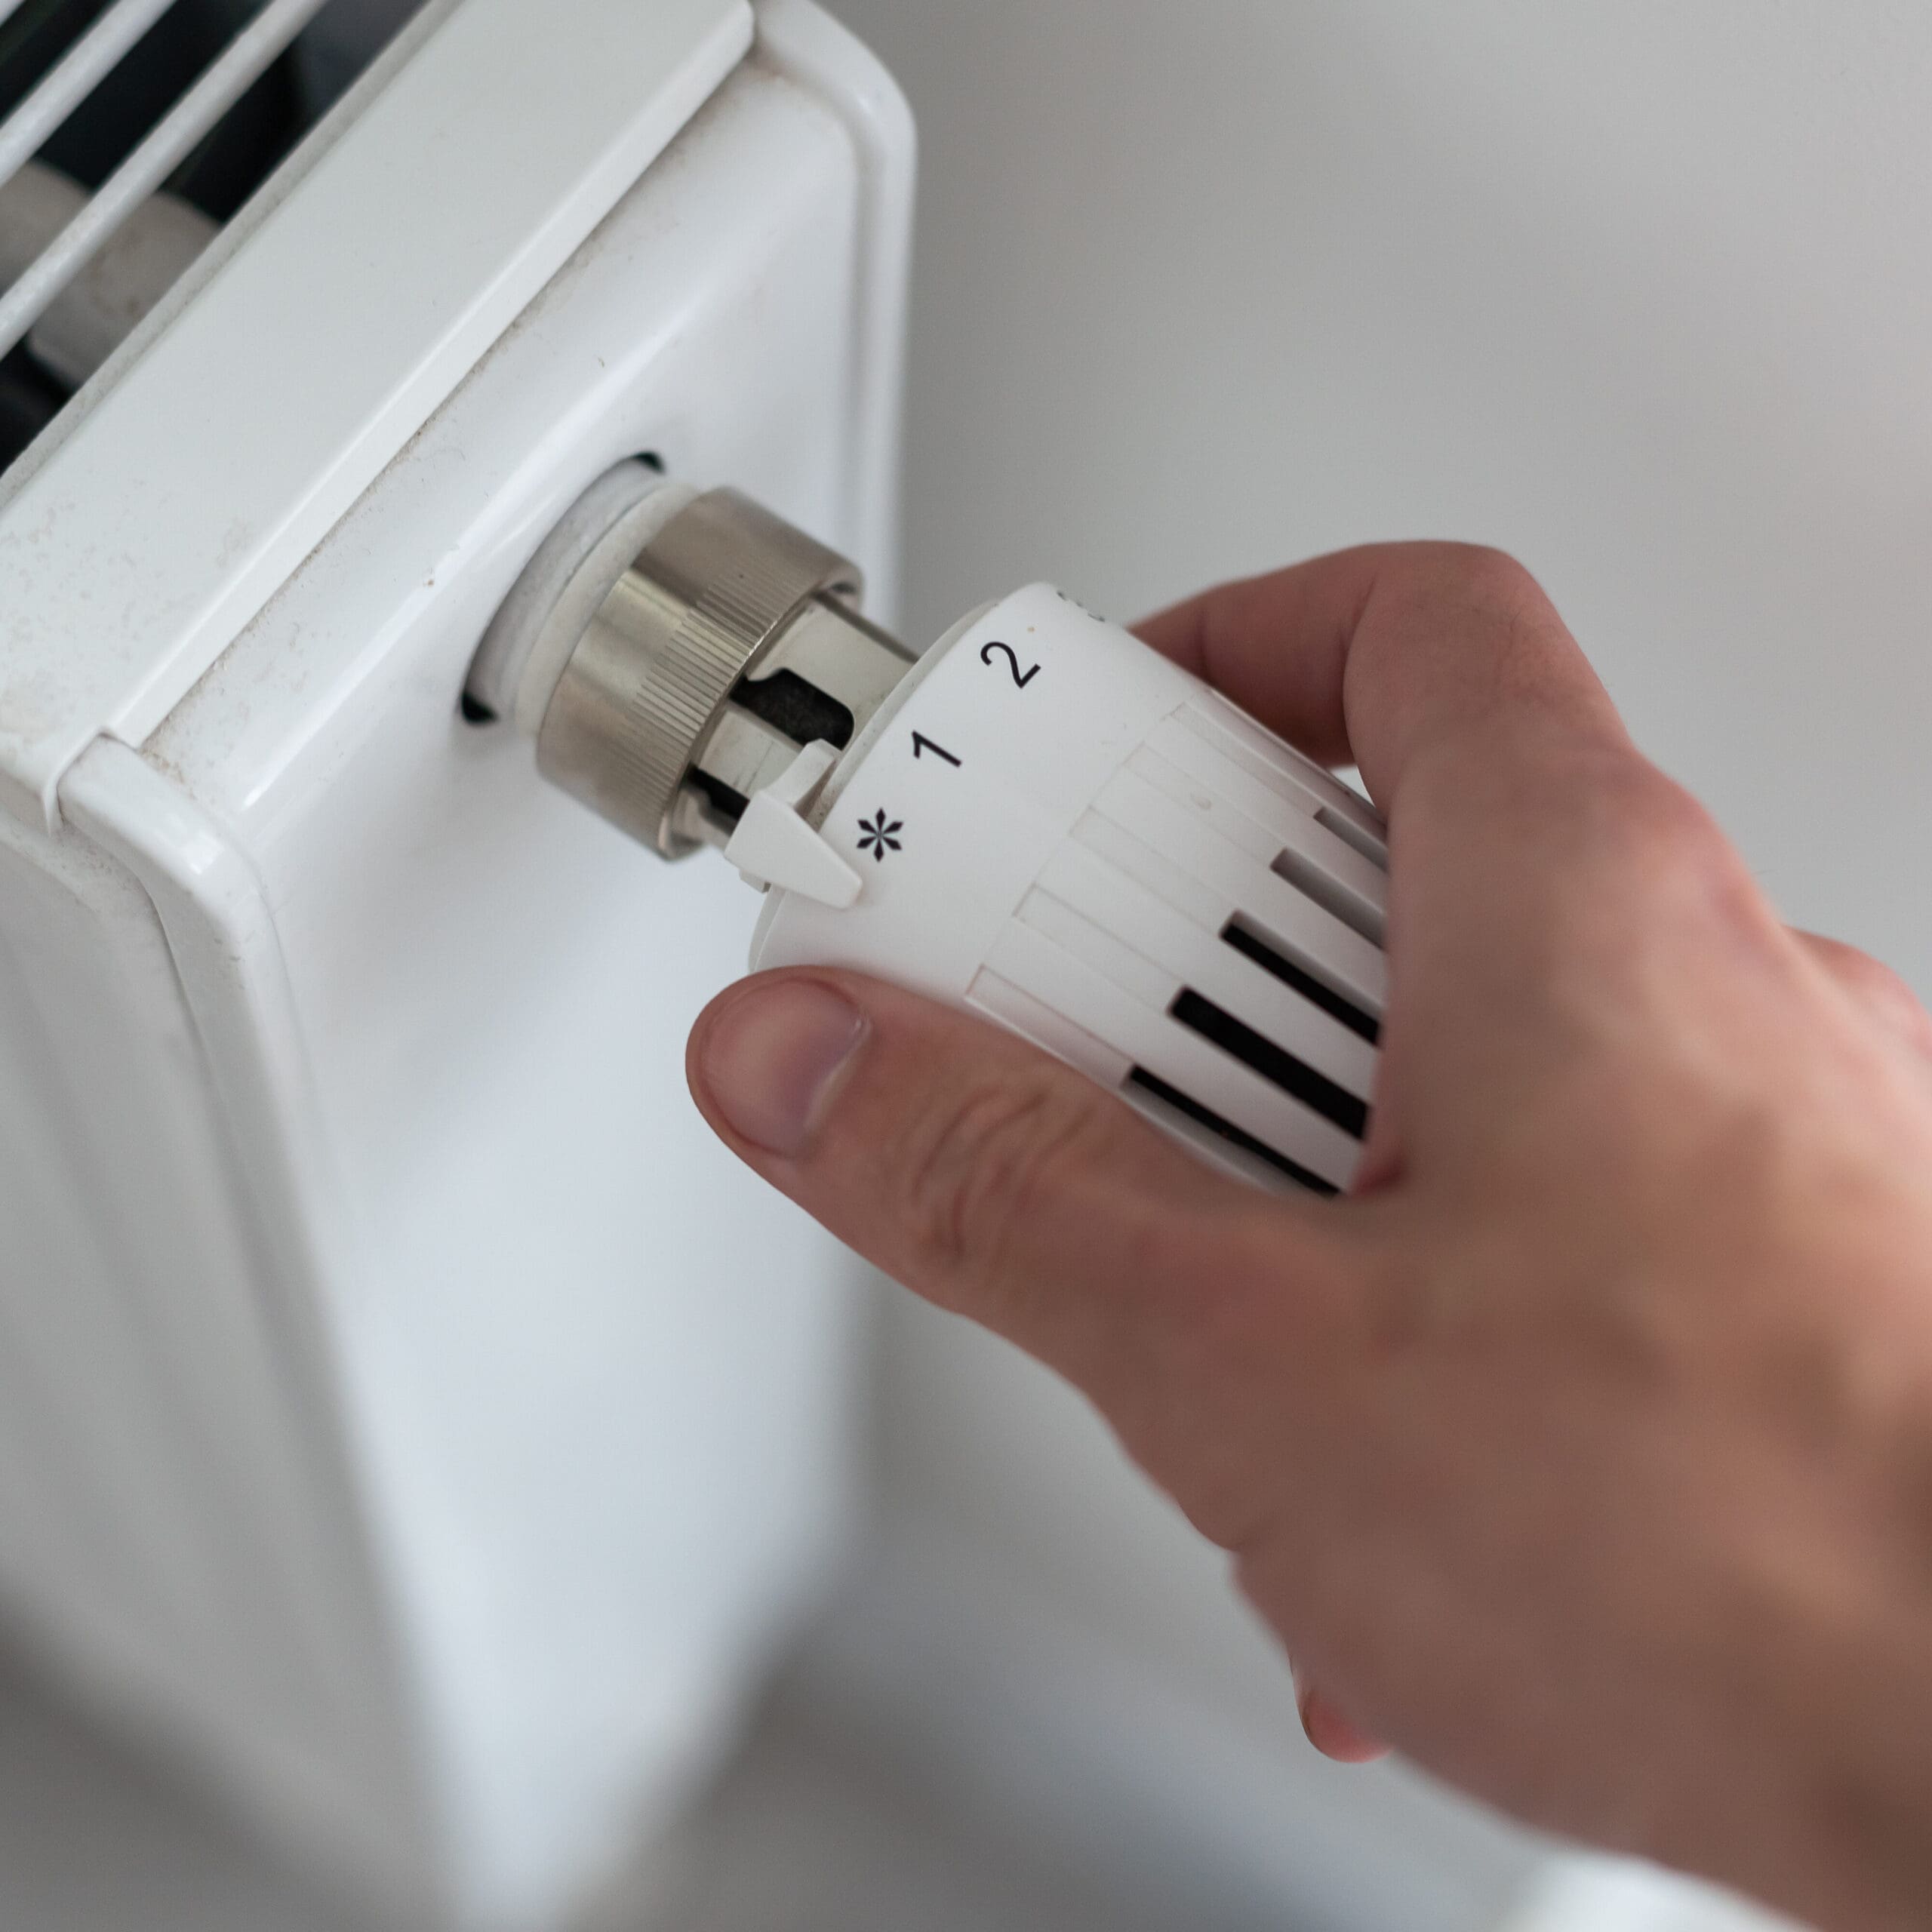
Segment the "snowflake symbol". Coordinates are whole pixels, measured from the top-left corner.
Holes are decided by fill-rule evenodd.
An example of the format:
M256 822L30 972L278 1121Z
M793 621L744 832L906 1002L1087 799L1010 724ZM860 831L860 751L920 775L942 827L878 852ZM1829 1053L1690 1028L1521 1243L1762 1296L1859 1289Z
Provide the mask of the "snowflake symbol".
M876 860L881 863L888 848L895 851L903 849L900 840L894 835L903 829L903 820L889 820L883 808L871 820L860 819L859 846L862 851L870 851Z

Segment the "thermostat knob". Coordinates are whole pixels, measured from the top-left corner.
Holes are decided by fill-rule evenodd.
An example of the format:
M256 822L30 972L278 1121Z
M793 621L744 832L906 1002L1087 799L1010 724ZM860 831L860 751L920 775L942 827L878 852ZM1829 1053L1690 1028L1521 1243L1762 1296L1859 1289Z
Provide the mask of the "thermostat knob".
M1116 1091L1211 1161L1266 1183L1337 1193L1354 1175L1368 1119L1386 991L1386 850L1381 821L1356 794L1186 671L1045 585L1019 591L965 624L911 670L820 786L805 818L820 839L860 875L860 889L841 909L821 894L774 885L754 936L752 965L837 964L878 975L997 1020Z

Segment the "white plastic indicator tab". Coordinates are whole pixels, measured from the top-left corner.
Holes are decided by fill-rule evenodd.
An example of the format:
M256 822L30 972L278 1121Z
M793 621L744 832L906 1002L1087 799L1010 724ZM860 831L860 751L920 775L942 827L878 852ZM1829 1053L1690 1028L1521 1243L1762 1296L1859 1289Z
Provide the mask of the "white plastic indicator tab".
M836 748L822 740L807 746L777 781L754 795L725 848L725 857L752 885L780 887L839 911L856 903L863 888L863 876L808 822L802 813L814 801L838 759Z
M754 967L832 963L875 974L995 1019L1119 1092L1208 1159L1266 1184L1339 1192L1354 1176L1372 1099L1386 989L1386 850L1380 820L1355 793L1138 640L1044 585L1017 592L945 641L909 674L795 823L863 878L863 893L842 908L826 892L786 888L783 864L747 866L774 885L752 944Z

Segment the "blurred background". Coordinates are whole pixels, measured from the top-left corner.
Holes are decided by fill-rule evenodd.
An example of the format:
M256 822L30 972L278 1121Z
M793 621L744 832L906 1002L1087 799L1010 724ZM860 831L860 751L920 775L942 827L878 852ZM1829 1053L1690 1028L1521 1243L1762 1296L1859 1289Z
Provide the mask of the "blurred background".
M1909 0L831 0L907 89L924 141L906 448L905 635L931 638L970 605L1041 575L1128 617L1212 580L1367 537L1453 536L1506 546L1536 570L1592 655L1644 746L1713 806L1792 919L1866 946L1932 992L1932 903L1922 884L1932 590L1932 14ZM1204 1549L1075 1399L1023 1360L879 1285L873 1293L869 1512L835 1601L779 1673L700 1812L613 1881L587 1921L600 1928L1079 1932L1091 1928L1713 1928L1761 1921L1641 1875L1577 1866L1397 1767L1337 1770L1300 1743L1287 1675ZM0 1709L0 1923L23 1927L336 1928L343 1923L171 1785L14 1672Z

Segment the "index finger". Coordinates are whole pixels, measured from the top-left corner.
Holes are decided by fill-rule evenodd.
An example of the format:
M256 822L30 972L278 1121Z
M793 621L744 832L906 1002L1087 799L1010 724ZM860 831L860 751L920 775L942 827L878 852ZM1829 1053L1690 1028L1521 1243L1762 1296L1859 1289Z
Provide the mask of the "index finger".
M1451 744L1489 765L1567 737L1627 749L1629 742L1607 693L1534 578L1511 558L1492 549L1439 542L1366 546L1327 555L1265 576L1228 583L1163 612L1136 627L1146 641L1217 687L1258 719L1327 764L1357 764L1374 797L1387 812L1407 767L1426 749Z

